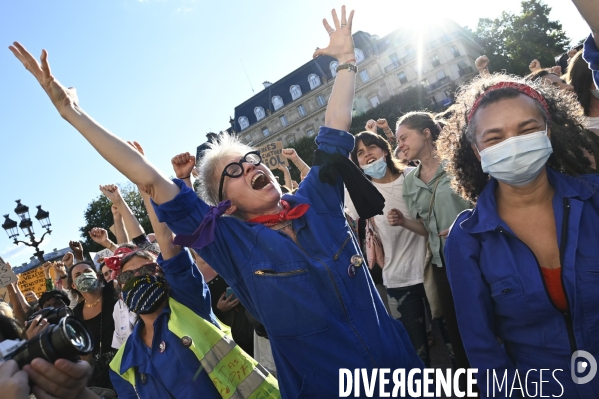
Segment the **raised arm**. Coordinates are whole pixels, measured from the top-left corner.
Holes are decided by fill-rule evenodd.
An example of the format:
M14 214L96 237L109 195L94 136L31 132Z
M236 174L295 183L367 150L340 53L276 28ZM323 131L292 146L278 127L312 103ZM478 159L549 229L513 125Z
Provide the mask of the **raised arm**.
M599 3L595 0L573 0L574 5L577 7L581 15L585 20L591 29L596 46L599 48Z
M489 63L489 59L486 55L482 55L475 60L475 65L481 76L487 76L490 74L488 69Z
M100 187L101 192L116 206L123 219L124 225L128 235L133 238L145 235L145 232L143 228L123 198L117 185L106 185Z
M355 92L355 70L349 69L340 69L336 77L332 91L325 114L324 126L331 128L346 131L348 131L351 125L354 94ZM326 19L323 19L323 24L330 37L329 45L325 48L316 50L314 57L322 55L328 55L338 60L340 66L350 63L355 66L355 56L353 40L351 32L354 11L350 11L349 18L346 18L346 8L342 5L341 17L340 21L337 15L336 10L332 9L332 16L334 28L330 26Z
M126 229L124 223L123 218L116 206L112 205L111 210L113 215L114 227L117 244L123 244L129 242L129 237Z
M191 179L194 169L196 160L195 157L188 152L177 155L171 159L171 163L176 176L178 178L184 181L187 187L193 189L193 184Z
M306 175L310 170L310 166L301 159L294 148L290 148L282 150L282 155L290 161L299 169L300 175Z
M28 70L33 74L47 94L61 116L81 133L84 138L96 149L100 155L135 184L143 186L145 191L149 192L156 203L162 203L174 198L180 189L135 150L124 141L106 129L85 113L78 103L78 99L74 90L66 88L57 81L52 74L47 60L48 56L46 51L42 49L41 64L18 42L14 42L9 48Z

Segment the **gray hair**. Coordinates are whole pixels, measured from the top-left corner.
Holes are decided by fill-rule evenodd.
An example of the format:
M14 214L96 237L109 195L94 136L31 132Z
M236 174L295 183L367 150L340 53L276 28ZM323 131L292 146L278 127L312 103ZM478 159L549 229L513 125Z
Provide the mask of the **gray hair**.
M237 136L222 133L216 142L208 143L208 148L203 154L200 166L199 183L199 195L207 204L215 206L219 203L218 193L220 180L222 171L225 165L223 159L232 155L239 155L240 157L256 149L249 146L241 142ZM223 189L223 200L227 197Z

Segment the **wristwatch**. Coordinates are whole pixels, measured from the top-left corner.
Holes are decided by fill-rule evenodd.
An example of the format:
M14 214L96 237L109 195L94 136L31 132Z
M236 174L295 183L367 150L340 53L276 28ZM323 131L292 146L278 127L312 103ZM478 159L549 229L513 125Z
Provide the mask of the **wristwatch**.
M337 72L341 71L339 70L347 69L356 73L357 73L358 69L357 65L349 63L345 63L337 66L336 71Z

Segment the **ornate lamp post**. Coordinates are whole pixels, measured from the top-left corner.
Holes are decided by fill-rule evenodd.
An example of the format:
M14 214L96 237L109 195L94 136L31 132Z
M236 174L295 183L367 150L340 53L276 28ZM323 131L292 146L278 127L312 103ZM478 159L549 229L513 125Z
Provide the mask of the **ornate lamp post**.
M21 204L20 200L16 200L17 206L14 211L21 221L18 225L16 221L9 218L8 214L4 215L6 221L1 225L6 231L10 239L17 245L21 243L36 249L35 255L40 260L40 265L44 263L44 251L39 251L39 246L43 241L44 237L51 232L50 228L51 224L50 222L49 213L41 209L41 205L37 206L38 211L35 217L40 223L42 227L46 230L39 241L35 239L33 225L29 215L29 208L25 205ZM29 242L21 241L16 238L19 236L17 226L22 230L25 236L29 237Z

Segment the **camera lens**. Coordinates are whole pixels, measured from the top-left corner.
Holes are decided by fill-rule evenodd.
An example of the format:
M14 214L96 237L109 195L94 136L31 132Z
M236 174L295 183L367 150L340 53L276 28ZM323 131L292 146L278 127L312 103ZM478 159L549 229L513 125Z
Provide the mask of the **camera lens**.
M71 308L67 307L57 309L51 308L45 308L38 311L34 313L29 317L28 321L30 322L37 316L41 314L42 318L46 319L48 323L53 324L58 324L61 319L68 316L73 316L73 312Z
M61 319L57 325L53 325L34 337L21 347L12 355L12 359L16 361L21 368L25 365L30 363L33 359L39 357L53 363L58 359L63 358L68 360L75 361L82 355L90 354L93 349L93 343L90 335L86 327L74 317L67 316Z

